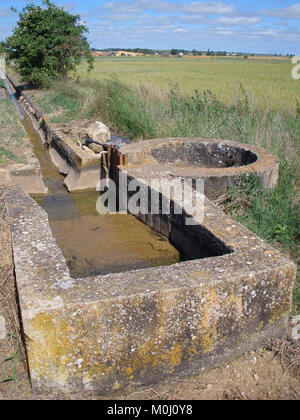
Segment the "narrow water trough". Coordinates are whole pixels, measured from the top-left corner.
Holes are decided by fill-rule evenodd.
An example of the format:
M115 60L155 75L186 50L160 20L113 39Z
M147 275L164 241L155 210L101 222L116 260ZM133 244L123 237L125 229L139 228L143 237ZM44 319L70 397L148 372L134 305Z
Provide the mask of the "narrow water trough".
M140 180L147 195L155 194L159 201L169 200L170 213L166 215L159 210L158 214L141 211L137 214L100 216L95 213L96 192L80 192L69 194L63 189L61 175L52 175L53 165L42 161L47 155L46 151L37 153L45 182L51 194L31 198L18 185L6 191L5 202L10 216L16 277L22 319L33 392L43 392L53 390L67 392L79 391L114 392L127 387L151 384L170 378L185 376L218 365L260 345L266 337L281 337L286 334L296 270L295 265L284 256L227 216L202 194L194 194L195 201L204 206L204 217L192 212L191 203L183 202L174 196L167 197L152 184L153 178L190 179L192 183L205 173L208 178L224 178L223 191L239 176L255 172L269 187L276 182L276 159L258 148L250 148L230 142L189 139L159 139L122 147L111 152L110 177L119 183L121 179ZM66 165L73 168L73 181L82 186L81 157L77 157L59 139L56 151L63 161L63 150L68 150L65 156ZM200 147L211 151L200 166L196 151ZM217 154L219 167L212 166L208 157ZM129 192L125 198L127 207L133 195ZM100 165L92 182L99 181ZM177 153L187 157L180 164ZM49 132L44 137L44 143L49 145ZM227 156L224 162L217 152ZM174 211L180 207L181 215ZM189 147L194 150L185 154ZM212 182L208 191L213 191Z
M127 271L132 269L171 264L180 261L180 253L166 240L128 214L117 214L100 216L95 207L100 194L95 190L78 191L70 194L63 184L64 176L59 174L58 170L53 163L47 148L42 144L28 117L23 120L23 125L29 137L39 161L43 178L49 192L46 196L42 195L30 194L47 213L52 232L65 258L71 274L75 278L107 273Z

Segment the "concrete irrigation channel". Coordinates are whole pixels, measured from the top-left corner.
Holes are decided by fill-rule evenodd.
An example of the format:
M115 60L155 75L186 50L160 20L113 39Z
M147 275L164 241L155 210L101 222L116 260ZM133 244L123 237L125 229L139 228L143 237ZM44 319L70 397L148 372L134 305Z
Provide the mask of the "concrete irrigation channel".
M30 196L17 184L6 192L5 201L10 218L17 288L20 304L23 330L27 338L26 347L33 392L52 390L110 392L133 386L151 384L173 377L181 377L218 365L260 345L266 337L282 337L286 335L296 269L294 263L227 216L209 200L221 194L243 176L255 173L265 189L276 185L278 174L278 160L260 148L223 140L191 139L156 139L118 147L111 145L106 158L110 179L120 186L136 180L144 197L156 196L158 212L153 213L149 203L133 215L119 214L100 216L95 209L99 194L95 190L103 174L103 158L88 156L49 124L27 95L9 78L9 82L25 114L25 127L31 139L48 194ZM199 179L205 179L204 194L194 193L194 204L203 206L204 216L193 212L192 203L181 200L175 195L166 196L158 183L161 179L187 181L193 187ZM126 188L118 207L129 209L134 192ZM162 203L168 204L170 214L164 214Z

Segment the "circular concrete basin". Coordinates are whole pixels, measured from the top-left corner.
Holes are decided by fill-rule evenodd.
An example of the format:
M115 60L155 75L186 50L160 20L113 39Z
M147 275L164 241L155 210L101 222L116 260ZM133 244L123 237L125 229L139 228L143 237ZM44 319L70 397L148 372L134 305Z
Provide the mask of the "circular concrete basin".
M239 179L244 175L256 174L263 188L271 188L277 185L279 162L275 156L256 146L224 140L214 140L199 138L170 138L168 139L161 139L147 140L125 146L120 149L121 153L127 156L125 160L131 173L140 178L151 178L176 177L194 179L205 179L205 194L210 198L217 198L230 187L236 184Z
M252 164L256 162L258 157L256 153L239 146L228 144L224 142L190 141L179 141L177 142L169 142L165 144L161 144L155 145L151 150L151 155L153 156L157 163L166 164L171 164L175 166L183 167L190 166L198 168L219 168L238 167Z

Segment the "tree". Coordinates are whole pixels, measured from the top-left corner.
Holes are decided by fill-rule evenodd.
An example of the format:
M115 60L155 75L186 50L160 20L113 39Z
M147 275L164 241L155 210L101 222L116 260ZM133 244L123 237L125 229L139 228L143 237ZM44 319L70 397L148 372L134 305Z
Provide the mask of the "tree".
M25 82L29 82L36 87L46 86L52 79L60 77L66 77L70 71L75 69L82 59L85 58L89 65L89 71L93 68L93 58L89 44L84 34L89 30L82 23L79 15L73 15L55 5L49 0L43 0L44 7L37 6L32 3L28 4L19 14L19 19L11 37L7 38L7 59L15 64L16 68Z

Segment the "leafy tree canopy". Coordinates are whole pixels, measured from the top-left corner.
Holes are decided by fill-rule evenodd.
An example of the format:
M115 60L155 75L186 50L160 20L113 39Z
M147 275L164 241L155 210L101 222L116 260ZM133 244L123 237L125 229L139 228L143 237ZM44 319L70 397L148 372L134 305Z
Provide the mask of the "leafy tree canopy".
M81 19L79 15L73 15L63 9L58 7L49 0L43 0L44 7L37 6L32 3L28 4L19 14L19 19L16 27L11 37L6 40L6 45L7 59L13 62L25 82L31 82L34 86L39 87L47 85L50 80L59 77L66 77L70 71L75 69L84 57L89 63L89 70L93 69L93 58L88 41L84 35L88 30L86 26L82 24Z

